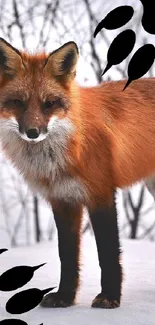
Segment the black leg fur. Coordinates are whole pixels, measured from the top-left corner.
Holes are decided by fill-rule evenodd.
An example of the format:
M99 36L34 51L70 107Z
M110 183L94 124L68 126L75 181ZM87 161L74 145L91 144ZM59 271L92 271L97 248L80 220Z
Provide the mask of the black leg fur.
M44 307L66 307L74 304L75 299L79 281L79 256L80 234L80 230L82 215L82 207L71 206L62 202L57 204L53 204L53 211L58 233L59 255L61 263L61 277L60 282L59 289L57 293L51 293L45 296L41 304Z
M101 293L93 300L92 307L107 308L114 308L120 305L121 292L122 274L122 268L120 264L120 249L118 228L117 221L117 215L115 199L113 196L113 202L112 206L103 206L103 208L99 208L94 211L90 211L90 217L94 231L98 252L99 259L99 263L101 268Z

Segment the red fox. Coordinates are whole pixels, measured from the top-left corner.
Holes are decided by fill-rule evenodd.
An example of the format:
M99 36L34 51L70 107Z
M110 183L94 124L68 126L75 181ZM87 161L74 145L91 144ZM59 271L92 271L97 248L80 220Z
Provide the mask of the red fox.
M152 175L155 170L155 79L151 78L141 80L134 82L123 92L124 81L106 82L95 87L84 88L78 86L75 80L78 51L77 45L73 42L68 42L47 56L45 53L32 55L19 51L1 38L0 43L0 141L5 154L19 171L32 189L40 193L52 207L58 232L59 253L61 264L61 277L58 292L49 294L42 300L42 307L65 307L74 304L79 281L79 268L80 234L83 206L87 206L94 231L96 240L101 271L101 291L93 301L92 307L113 308L120 306L122 275L122 268L120 262L120 251L115 204L113 199L116 187L122 188Z

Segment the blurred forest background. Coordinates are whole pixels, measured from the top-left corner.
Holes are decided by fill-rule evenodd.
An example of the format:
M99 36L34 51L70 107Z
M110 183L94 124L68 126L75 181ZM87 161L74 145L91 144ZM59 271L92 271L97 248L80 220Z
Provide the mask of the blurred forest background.
M142 8L141 2L136 0L94 0L14 0L0 0L0 37L2 37L20 50L26 50L31 52L45 50L49 53L65 43L72 40L76 42L80 51L80 56L77 73L77 80L79 84L87 86L91 85L95 85L104 80L114 80L127 78L127 69L130 58L137 49L139 47L147 43L155 43L154 37L146 33L141 26ZM34 196L27 187L22 178L0 152L0 246L7 246L28 245L45 240L52 240L55 235L55 226L53 219L52 212L44 201L39 197ZM148 192L143 182L123 191L118 190L117 197L120 230L121 236L134 239L144 239L155 241L155 207L154 200ZM101 78L101 74L106 64L107 51L114 37L127 28L132 28L136 33L137 39L134 49L129 57L119 65L113 67ZM126 4L132 5L135 11L132 19L126 26L114 31L108 31L102 30L94 40L93 34L97 25L105 16L109 11L120 5ZM83 227L83 232L92 231L87 215L86 210ZM154 68L152 68L147 75L154 76Z

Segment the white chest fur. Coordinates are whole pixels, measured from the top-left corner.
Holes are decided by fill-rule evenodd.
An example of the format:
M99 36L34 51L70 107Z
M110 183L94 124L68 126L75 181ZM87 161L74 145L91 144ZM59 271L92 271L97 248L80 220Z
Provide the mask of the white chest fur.
M77 179L72 178L67 176L63 178L58 181L53 182L48 186L42 184L37 181L30 181L28 182L31 188L35 191L41 194L47 201L51 201L52 199L57 200L62 200L68 203L78 202L82 204L86 204L87 198L86 189L85 189L83 184Z
M24 177L33 190L35 190L41 194L47 200L55 199L64 200L68 202L78 201L85 202L87 197L85 188L79 179L75 179L67 175L62 178L61 175L66 172L66 166L69 160L70 162L72 158L65 155L69 137L74 133L75 129L70 120L66 118L60 120L56 119L53 122L46 139L35 144L29 143L21 138L17 129L13 127L10 130L10 122L0 120L0 124L1 128L0 133L0 138L7 154L14 164ZM44 185L39 179L48 179L48 184Z

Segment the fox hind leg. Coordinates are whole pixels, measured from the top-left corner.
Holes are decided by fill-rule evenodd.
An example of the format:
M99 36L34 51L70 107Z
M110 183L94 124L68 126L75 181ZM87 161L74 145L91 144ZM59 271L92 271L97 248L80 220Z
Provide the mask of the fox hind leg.
M95 298L92 303L92 307L105 308L114 308L119 307L120 303L121 294L122 274L122 268L120 264L120 249L118 228L117 221L117 214L115 200L113 196L113 202L112 206L104 206L93 211L90 211L89 214L93 228L95 236L97 247L100 267L101 269L101 291Z

